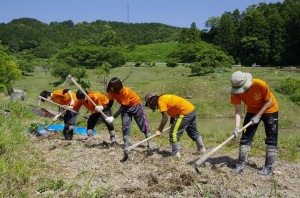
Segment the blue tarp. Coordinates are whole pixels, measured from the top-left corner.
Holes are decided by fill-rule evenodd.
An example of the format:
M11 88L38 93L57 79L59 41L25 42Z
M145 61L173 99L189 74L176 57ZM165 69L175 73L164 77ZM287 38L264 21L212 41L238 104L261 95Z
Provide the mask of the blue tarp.
M49 132L50 131L63 131L64 125L65 124L55 124L51 125L47 128ZM83 135L87 135L87 131L85 130L88 130L84 127L78 127L74 126L73 131L74 129L74 133L80 134ZM40 126L39 126L37 130L40 136L44 135L46 134L43 134L47 130L43 131L44 127ZM96 130L94 128L93 133L94 134L96 134Z

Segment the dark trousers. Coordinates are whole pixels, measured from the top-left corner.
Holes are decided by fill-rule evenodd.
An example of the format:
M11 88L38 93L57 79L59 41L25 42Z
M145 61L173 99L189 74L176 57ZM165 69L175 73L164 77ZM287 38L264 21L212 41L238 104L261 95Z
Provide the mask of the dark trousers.
M78 113L75 113L71 111L67 110L64 116L64 124L66 125L70 125L68 126L73 125L74 125L76 120L78 116Z
M109 123L105 122L104 118L102 117L100 113L96 112L98 113L94 113L88 118L87 125L87 130L93 130L98 120L101 119L101 123L104 122L107 127L108 130L110 131L114 130L114 125L111 123ZM107 110L103 110L103 112L107 117L111 116L111 109L105 109Z
M278 146L278 112L274 112L276 113L264 114L262 115L260 121L263 121L265 129L266 136L265 143L266 145L277 146ZM258 127L259 123L258 124L252 125L250 125L247 129L246 128L242 134L242 139L241 137L240 144L243 145L247 145L251 146L252 141ZM250 122L250 119L256 114L252 113L247 113L244 120L244 125L245 125Z
M144 111L144 107L143 107L142 103L137 104L139 105L133 106L122 106L122 110L121 114L122 120L122 124L123 138L125 139L130 136L130 130L132 121L132 117L133 117L141 132L142 132L145 134L149 133L150 131L150 130L146 115Z
M186 115L177 115L174 120L172 118L172 123L171 128L169 134L169 140L171 144L175 143L180 141L180 137L181 137L184 131L186 131L189 137L194 141L195 141L199 138L200 134L197 128L196 119L196 110L193 110L192 112Z

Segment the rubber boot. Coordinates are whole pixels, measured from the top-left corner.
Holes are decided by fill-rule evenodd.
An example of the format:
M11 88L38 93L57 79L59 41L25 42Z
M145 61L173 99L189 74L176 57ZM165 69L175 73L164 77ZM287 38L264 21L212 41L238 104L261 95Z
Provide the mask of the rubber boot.
M177 141L177 143L173 143L171 146L171 150L172 156L177 158L178 159L182 158L181 157L180 152L180 145Z
M87 136L89 136L81 141L85 142L92 142L92 139L93 133L91 129L88 129L87 132Z
M277 156L278 148L279 147L275 146L268 145L266 150L265 165L262 170L258 171L258 174L263 175L268 175L272 172L273 172L276 161Z
M124 142L124 150L131 146L132 144L130 142L130 137L128 136L123 138Z
M66 136L65 140L69 140L68 141L73 139L73 129L69 130L66 131Z
M148 146L148 150L152 151L156 148L155 147L153 143L151 138L150 140L147 141L148 144L147 148ZM151 136L150 133L146 133L148 134L145 134L146 139L147 138Z
M196 142L197 150L197 151L201 153L205 153L206 151L206 149L205 149L203 141L201 136L199 136L199 138L194 142Z
M66 133L67 129L65 127L63 130L63 135L66 140Z
M115 131L113 130L108 133L110 133L110 137L111 143L113 146L117 144L115 138Z
M240 145L239 158L239 163L236 168L232 170L232 172L237 173L242 173L246 166L246 164L248 161L248 154L250 150L250 146L246 145Z

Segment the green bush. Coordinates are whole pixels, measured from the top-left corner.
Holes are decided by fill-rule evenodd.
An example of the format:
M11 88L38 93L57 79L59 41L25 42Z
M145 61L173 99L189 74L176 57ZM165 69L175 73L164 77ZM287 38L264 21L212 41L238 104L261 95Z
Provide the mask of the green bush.
M282 94L288 95L290 96L294 94L299 94L300 90L300 81L292 78L287 78L283 80L275 87L275 89L276 91Z
M169 67L176 67L177 65L177 61L178 60L174 59L170 58L172 59L168 59L166 63L166 66Z
M135 67L139 67L143 64L142 63L141 61L137 61L135 64Z
M292 101L297 104L300 105L300 93L296 93L290 96L291 101Z

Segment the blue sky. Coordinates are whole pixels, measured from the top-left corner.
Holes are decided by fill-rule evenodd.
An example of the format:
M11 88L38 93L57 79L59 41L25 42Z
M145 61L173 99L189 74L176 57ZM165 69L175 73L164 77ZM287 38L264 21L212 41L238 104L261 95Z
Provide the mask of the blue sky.
M190 27L191 23L194 21L199 29L204 29L204 22L212 16L220 16L227 11L231 12L236 9L243 11L250 5L264 2L268 3L283 2L284 0L205 0L2 0L0 8L0 23L7 23L14 19L22 18L24 17L33 18L45 23L53 22L55 21L60 22L68 20L71 20L75 23L83 21L90 22L97 20L101 20L136 23L143 23L156 22L179 27Z

